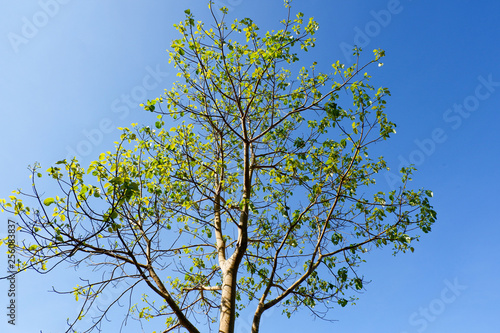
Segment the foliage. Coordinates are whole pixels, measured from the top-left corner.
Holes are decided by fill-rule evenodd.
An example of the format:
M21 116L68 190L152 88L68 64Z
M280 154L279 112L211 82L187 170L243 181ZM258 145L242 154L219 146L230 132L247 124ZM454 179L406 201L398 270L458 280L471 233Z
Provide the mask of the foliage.
M165 318L165 332L178 328L191 332L205 331L195 326L205 317L209 326L215 323L220 332L233 332L238 313L248 305L255 313L252 330L258 333L261 315L272 307L280 307L287 317L305 306L321 317L332 308L352 302L366 280L356 272L365 254L374 248L392 245L395 253L410 250L420 231L428 233L436 215L429 203L430 191L408 189L412 168L402 168L401 188L386 193L374 190L376 174L388 167L382 157L371 158L368 147L391 136L395 127L384 112L389 89L371 87L365 67L380 62L385 52L375 49L373 60L364 65L333 63L333 73L320 73L315 62L310 67L298 67L299 54L314 47L317 23L299 13L293 18L287 2L288 14L280 30L261 33L255 23L247 18L226 23L227 10L223 7L221 21L214 15L214 27L207 27L187 10L185 20L176 26L182 38L172 41L170 59L178 70L180 80L162 96L143 105L145 109L159 114L154 128L136 126L124 129L115 151L102 154L85 169L76 160L59 162L47 174L60 186L61 194L46 197L38 191L39 164L32 167L32 193L18 192L0 206L18 216L22 230L30 236L34 243L19 245L19 250L28 258L18 266L20 270L31 268L44 272L60 262L85 263L104 268L103 278L77 287L70 293L84 300L79 317L70 326L86 315L98 295L114 283L123 283L128 287L116 299L124 298L139 284L147 285L151 294L143 296L142 304L130 305L130 315L142 319ZM99 326L112 303L94 321L89 330ZM352 97L352 107L340 106L345 100L344 93ZM26 197L34 207L23 204Z

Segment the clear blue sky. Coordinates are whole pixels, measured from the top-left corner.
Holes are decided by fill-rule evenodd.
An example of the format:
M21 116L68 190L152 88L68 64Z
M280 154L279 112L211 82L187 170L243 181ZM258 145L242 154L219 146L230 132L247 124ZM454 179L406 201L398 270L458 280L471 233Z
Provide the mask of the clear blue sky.
M433 202L438 213L438 224L417 244L415 253L392 257L390 250L373 252L362 269L370 283L356 305L333 312L334 324L315 320L306 311L288 321L277 310L262 322L262 332L314 330L318 332L377 333L498 332L500 255L497 243L500 227L498 212L500 173L499 125L500 85L500 24L498 20L500 2L493 0L476 1L458 0L429 1L417 0L294 0L295 9L315 18L320 25L316 50L303 60L307 63L317 59L324 68L336 60L348 61L345 49L357 42L368 52L377 47L387 51L384 67L370 70L377 83L389 87L392 93L388 106L389 116L398 124L396 136L380 148L396 170L400 163L414 162L419 170L414 184L431 188L435 195ZM13 188L29 187L27 165L37 161L45 167L69 155L78 155L85 164L112 147L118 133L115 127L151 121L153 115L142 112L138 105L147 99L159 96L176 79L165 50L176 35L172 25L182 19L184 9L190 8L199 19L208 19L206 1L100 1L42 0L38 1L1 1L0 6L0 92L1 128L0 197L7 197ZM0 332L62 332L66 318L75 312L77 305L71 296L60 296L48 292L53 284L73 288L79 273L66 269L47 276L23 275L18 282L19 325L12 329L6 322L7 285L0 283ZM250 17L264 30L274 28L285 13L281 0L222 0L235 18ZM387 173L379 184L383 187L391 187L392 174ZM1 214L1 237L5 236L7 215ZM5 271L6 258L0 257L0 271ZM137 326L124 327L123 332L137 332ZM243 323L238 332L247 331Z

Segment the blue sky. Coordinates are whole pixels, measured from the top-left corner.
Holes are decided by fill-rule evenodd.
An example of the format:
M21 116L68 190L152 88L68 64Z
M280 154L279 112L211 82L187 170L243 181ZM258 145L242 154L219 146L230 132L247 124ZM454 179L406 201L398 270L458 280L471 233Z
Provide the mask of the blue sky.
M413 162L419 168L413 186L431 188L435 195L433 203L438 213L438 224L417 244L415 253L392 257L390 250L375 251L361 270L370 282L356 305L333 312L334 323L316 321L305 311L289 321L276 311L262 321L262 332L315 330L321 332L413 333L418 332L490 332L497 328L499 289L495 287L500 273L500 252L496 244L500 229L497 212L500 153L498 132L500 96L500 24L498 20L500 2L492 0L479 1L367 0L294 0L294 8L314 17L320 24L316 49L303 59L305 64L316 60L325 68L334 61L350 61L345 49L356 43L368 52L375 48L384 48L387 54L383 67L370 70L375 82L390 88L392 95L388 104L389 117L398 124L396 136L378 148L397 171L401 163ZM138 105L147 99L159 96L176 79L165 50L177 35L172 25L181 21L185 8L190 8L197 19L208 20L206 1L99 1L43 0L38 1L1 1L0 6L0 82L1 128L0 197L7 197L12 189L29 187L27 165L37 161L47 168L57 160L76 154L85 164L111 148L119 132L114 128L136 122L144 124L153 121L153 116L142 111ZM71 269L62 269L46 276L24 275L18 280L18 325L14 328L7 324L3 309L0 316L0 332L62 332L66 318L76 311L74 298L47 292L52 285L73 287L79 274ZM285 14L281 0L221 0L234 18L250 17L264 30L276 28ZM3 280L0 284L0 304L7 304L7 286ZM393 175L389 172L381 178L380 187L391 187ZM2 214L0 233L5 236L7 215ZM0 260L0 271L5 271L5 258ZM137 332L130 325L122 332ZM246 331L244 321L238 330Z

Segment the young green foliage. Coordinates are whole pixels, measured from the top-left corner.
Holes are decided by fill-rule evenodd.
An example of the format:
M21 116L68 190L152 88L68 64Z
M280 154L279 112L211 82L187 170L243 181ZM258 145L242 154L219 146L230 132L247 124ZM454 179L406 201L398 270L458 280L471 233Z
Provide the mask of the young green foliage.
M129 312L141 319L167 318L158 330L206 331L205 326L196 327L203 317L220 332L234 332L239 310L249 306L255 313L251 332L258 332L262 313L277 306L289 317L304 306L319 315L333 308L346 306L364 286L364 280L356 270L370 249L391 245L395 253L413 250L412 243L421 232L428 233L437 216L427 199L433 194L427 190L413 190L407 187L412 169L403 169L400 189L386 193L373 190L376 174L388 168L382 157L370 158L368 147L391 136L395 127L384 112L389 89L372 87L364 68L380 61L385 52L375 49L373 59L364 65L333 63L333 73L318 73L316 62L307 67L298 67L299 54L313 48L318 24L312 19L304 20L302 12L293 17L287 1L288 17L281 22L281 29L262 33L250 18L226 22L227 9L221 8L222 20L213 13L214 23L207 26L186 9L186 19L175 26L182 37L172 42L170 60L178 70L180 80L162 96L143 105L145 109L159 114L154 127L125 128L115 151L103 154L85 170L75 161L62 161L47 171L63 191L62 195L44 198L39 193L33 176L33 194L24 194L38 201L34 208L25 207L19 196L11 196L11 203L1 202L2 207L19 215L23 230L32 236L36 245L20 246L27 259L20 268L47 269L47 263L86 262L106 267L108 275L102 280L92 281L71 291L77 298L86 298L79 319L84 316L98 295L112 283L124 282L127 286L122 298L140 282L150 288L151 294L142 298L143 307L135 304ZM164 119L165 115L177 125L169 129ZM346 92L352 97L352 105L344 105ZM98 318L90 329L98 326L102 318ZM41 175L35 165L33 175Z

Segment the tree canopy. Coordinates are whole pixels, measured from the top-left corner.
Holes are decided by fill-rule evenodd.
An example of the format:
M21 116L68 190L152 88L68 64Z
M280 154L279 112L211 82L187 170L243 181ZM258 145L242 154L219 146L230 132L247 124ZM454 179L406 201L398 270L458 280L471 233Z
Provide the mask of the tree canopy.
M210 329L225 333L234 332L239 313L246 307L254 313L251 332L258 332L263 313L276 306L290 318L297 310L308 308L321 319L333 308L342 307L356 299L356 292L364 288L365 278L359 274L358 267L366 254L375 248L390 246L395 253L413 250L413 241L431 229L437 215L428 201L433 192L408 187L413 168L402 168L399 189L385 192L376 186L377 173L388 168L383 157L369 155L369 147L390 137L396 130L384 112L389 89L372 87L366 69L381 63L385 51L374 50L373 60L359 64L361 49L352 50L359 61L348 65L334 61L331 74L319 71L317 62L302 67L298 56L315 46L318 23L300 13L293 15L289 3L285 2L288 12L279 29L262 33L250 18L228 22L226 8L222 8L220 17L211 7L213 22L208 25L196 20L190 11L186 9L186 19L175 26L182 36L171 44L170 61L178 70L179 81L162 96L144 103L144 109L157 114L155 127L133 125L123 129L115 150L103 153L86 168L75 159L59 161L47 170L48 177L57 183L60 192L42 196L38 183L43 174L38 163L31 167L32 187L30 191L17 190L9 201L1 199L1 208L18 216L20 230L27 234L26 241L16 245L26 260L19 263L19 270L33 269L45 274L59 263L86 264L101 268L102 276L97 280L88 280L71 291L82 303L80 315L69 323L68 331L76 330L78 321L87 315L97 297L116 282L128 287L95 318L87 331L99 328L105 315L119 299L126 298L139 284L151 291L129 309L126 315L146 320L157 320L158 331L202 332Z

